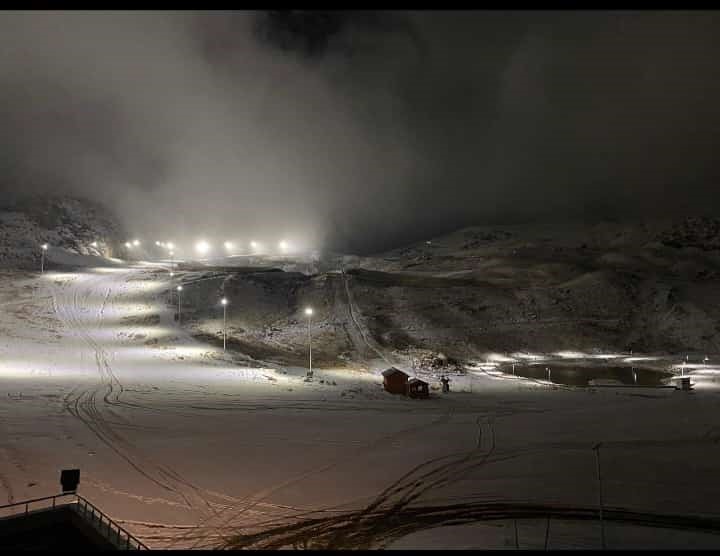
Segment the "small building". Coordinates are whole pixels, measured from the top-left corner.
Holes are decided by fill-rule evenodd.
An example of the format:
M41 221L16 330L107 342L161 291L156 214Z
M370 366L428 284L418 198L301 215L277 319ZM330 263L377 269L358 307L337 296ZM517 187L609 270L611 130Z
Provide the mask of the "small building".
M417 378L413 378L407 381L406 391L408 396L412 398L429 398L429 385L428 383Z
M383 386L386 392L396 394L406 394L406 386L408 381L409 375L394 367L391 367L382 372L383 377Z

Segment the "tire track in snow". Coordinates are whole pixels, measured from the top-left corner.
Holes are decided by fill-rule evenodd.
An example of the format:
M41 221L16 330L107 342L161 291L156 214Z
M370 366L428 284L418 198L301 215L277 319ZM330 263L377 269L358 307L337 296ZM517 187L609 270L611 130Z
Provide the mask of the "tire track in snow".
M346 294L349 313L352 320L368 348L377 354L388 366L392 366L393 364L380 349L375 346L375 341L371 342L367 337L365 329L360 324L356 315L359 311L356 306L349 285L349 280L343 267L341 270L341 274Z
M373 440L339 458L307 471L238 500L238 502L212 518L201 523L202 526L213 532L221 532L232 526L232 522L236 520L245 513L254 509L259 505L263 504L266 499L275 492L304 480L316 474L324 472L345 462L356 458L364 453L392 443L397 439L413 433L425 430L429 427L436 426L449 422L454 414L451 408L429 423L416 424ZM233 512L229 517L225 517L218 523L211 523L212 519L218 519L229 511ZM272 507L279 507L276 505L268 505ZM197 548L198 544L192 547Z
M98 395L103 393L102 399L106 406L114 405L132 407L120 400L124 387L112 370L106 350L92 338L78 316L81 311L80 289L76 287L70 301L63 303L63 298L58 294L66 294L67 284L60 292L53 290L53 305L58 316L63 323L83 340L95 352L95 364L99 374L99 383L92 388L83 390L79 393L71 392L65 398L65 406L68 412L85 424L101 441L140 474L158 486L182 498L188 508L203 508L214 514L213 503L200 493L200 489L188 481L169 467L152 461L143 456L138 449L109 424L97 402ZM102 322L106 305L112 293L112 288L107 287L98 314L98 323ZM123 274L121 278L126 279L127 274Z

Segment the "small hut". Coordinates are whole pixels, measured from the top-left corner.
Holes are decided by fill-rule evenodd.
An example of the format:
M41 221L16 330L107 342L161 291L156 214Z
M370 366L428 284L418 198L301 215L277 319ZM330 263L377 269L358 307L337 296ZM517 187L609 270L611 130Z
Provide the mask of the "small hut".
M406 394L406 387L409 375L394 367L391 367L382 372L383 378L383 386L386 391L395 394Z
M429 385L428 383L417 378L413 378L407 381L407 396L414 398L429 398Z

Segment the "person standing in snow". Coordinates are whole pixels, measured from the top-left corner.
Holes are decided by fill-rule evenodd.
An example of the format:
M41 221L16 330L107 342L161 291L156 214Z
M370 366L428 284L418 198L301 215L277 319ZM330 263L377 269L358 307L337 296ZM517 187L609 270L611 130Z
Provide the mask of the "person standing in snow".
M449 379L445 376L443 375L441 379L442 387L442 392L444 393L448 393L449 391Z

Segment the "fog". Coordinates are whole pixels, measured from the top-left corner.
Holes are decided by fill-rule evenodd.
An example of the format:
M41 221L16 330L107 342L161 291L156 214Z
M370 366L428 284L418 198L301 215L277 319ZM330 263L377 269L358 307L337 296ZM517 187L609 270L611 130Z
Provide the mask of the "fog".
M299 245L358 251L379 250L472 223L712 212L718 171L714 151L720 125L720 74L714 70L720 42L718 14L698 12L555 12L341 13L326 15L327 26L317 26L312 18L277 17L263 13L50 12L0 13L1 190L5 197L27 193L84 195L111 208L133 236L181 242L200 237L273 242L286 237Z

